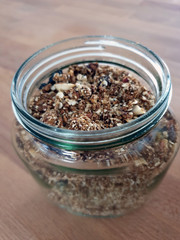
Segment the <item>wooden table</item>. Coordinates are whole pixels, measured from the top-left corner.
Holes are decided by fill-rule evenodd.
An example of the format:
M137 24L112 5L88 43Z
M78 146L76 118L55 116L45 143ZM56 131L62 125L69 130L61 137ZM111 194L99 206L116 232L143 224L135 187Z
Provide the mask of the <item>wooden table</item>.
M118 218L90 218L74 216L48 203L42 193L40 188L25 169L12 148L10 130L13 119L10 100L10 87L13 75L22 62L31 54L47 44L63 39L80 35L103 34L117 36L137 41L149 47L164 59L170 68L174 90L171 105L180 121L180 113L179 109L180 95L180 1L156 0L129 0L125 1L115 0L93 0L89 1L77 0L48 0L0 0L0 79L1 83L0 102L1 111L0 124L1 139L0 144L0 225L0 240L79 240L83 239L90 240L128 240L134 239L139 240L180 240L180 151L166 176L152 200L139 210L129 215Z

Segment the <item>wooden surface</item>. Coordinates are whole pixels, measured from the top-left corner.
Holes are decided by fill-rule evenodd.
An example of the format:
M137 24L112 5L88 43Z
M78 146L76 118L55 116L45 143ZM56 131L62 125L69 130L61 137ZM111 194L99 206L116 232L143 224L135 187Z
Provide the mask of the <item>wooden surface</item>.
M161 185L154 195L151 201L138 211L123 217L110 219L95 218L97 219L74 216L48 203L37 184L26 171L11 146L10 130L13 118L10 101L10 87L13 75L22 62L31 54L46 45L59 40L71 37L89 34L104 34L117 36L137 41L149 47L163 58L170 67L174 89L171 105L180 121L179 105L180 101L180 0L145 1L141 0L129 0L125 1L115 0L93 0L89 1L77 0L51 0L0 0L0 79L1 83L0 102L1 111L0 124L0 149L0 240L80 240L84 239L89 240L129 240L133 239L138 240L180 240L180 152L177 156Z

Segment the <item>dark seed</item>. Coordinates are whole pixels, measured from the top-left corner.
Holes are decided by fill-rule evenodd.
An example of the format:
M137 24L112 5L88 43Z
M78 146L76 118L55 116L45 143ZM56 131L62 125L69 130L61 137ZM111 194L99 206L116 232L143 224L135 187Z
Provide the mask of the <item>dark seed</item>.
M49 92L51 89L52 84L48 83L50 84L46 84L42 89L43 92L46 93L44 92Z
M167 126L164 126L161 130L160 128L161 132L166 131L168 131Z
M59 73L61 75L63 73L61 69L60 69L52 74L51 75L49 79L48 83L51 83L53 85L56 83L53 79L53 77L55 73Z
M90 74L92 78L95 76L97 68L98 68L98 63L91 63L87 66L91 71L91 73Z
M67 185L68 183L68 179L62 179L57 182L57 186L61 187Z
M169 129L169 132L168 133L170 141L175 142L176 142L176 133L175 129L173 125L171 125Z
M63 74L62 69L60 69L56 72L59 73L60 75Z
M20 138L16 136L16 142L19 148L22 149L24 148L24 145Z
M53 79L53 75L49 78L48 85L49 83L53 85L55 84L55 81Z
M103 87L111 86L109 85L111 84L110 81L109 76L104 76L100 78L98 83L98 87L102 86ZM104 85L104 83L105 81L107 85Z
M47 85L46 83L42 83L39 88L40 90Z
M82 154L80 154L81 158L82 161L86 161L86 156Z
M123 83L125 83L129 82L128 78L127 77L123 79Z
M98 63L90 63L87 67L94 71L96 71L96 70L98 67Z
M123 183L122 182L118 183L118 182L114 184L116 188L117 187L122 187L123 185Z

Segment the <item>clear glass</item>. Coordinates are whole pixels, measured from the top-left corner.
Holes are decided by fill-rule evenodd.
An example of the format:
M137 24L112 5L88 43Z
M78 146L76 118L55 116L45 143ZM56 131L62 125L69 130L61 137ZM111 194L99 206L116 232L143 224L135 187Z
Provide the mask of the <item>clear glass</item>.
M175 156L179 146L179 133L178 126L174 117L168 109L171 96L171 83L168 69L164 62L150 50L139 44L127 40L104 36L85 36L85 37L70 39L53 44L39 51L26 60L17 72L13 80L11 92L13 109L17 120L13 128L13 144L18 154L32 174L47 190L49 198L60 206L74 213L95 216L111 216L122 215L142 205L151 191L156 187L163 177ZM28 101L33 89L59 68L65 68L74 63L83 63L92 61L119 66L129 71L152 90L156 97L156 103L154 107L136 120L118 127L97 131L78 131L55 128L44 124L31 116L27 109Z

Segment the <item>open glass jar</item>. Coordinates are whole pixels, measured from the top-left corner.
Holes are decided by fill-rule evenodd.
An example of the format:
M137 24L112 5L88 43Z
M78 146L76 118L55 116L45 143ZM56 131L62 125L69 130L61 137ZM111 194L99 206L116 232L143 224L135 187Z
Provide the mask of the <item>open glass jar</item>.
M168 69L164 62L150 50L137 43L118 38L103 36L87 36L83 37L70 39L53 44L40 50L25 61L14 76L11 92L13 109L17 120L13 128L13 143L18 155L38 182L47 189L48 197L60 206L71 212L84 215L99 216L111 216L122 215L142 205L150 193L159 183L168 169L177 152L179 144L179 132L176 120L168 109L171 96L171 82ZM147 113L132 121L118 127L95 131L80 131L60 129L47 125L32 117L28 111L28 101L34 89L59 68L65 69L72 64L88 63L97 62L101 64L108 64L126 69L138 78L143 84L150 87L156 98L156 104Z

